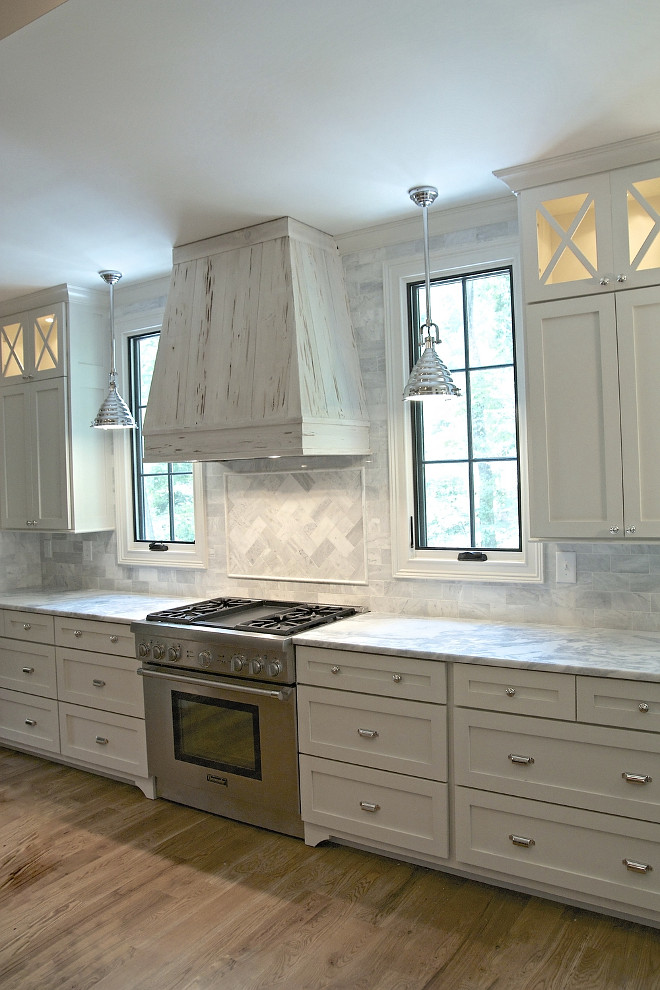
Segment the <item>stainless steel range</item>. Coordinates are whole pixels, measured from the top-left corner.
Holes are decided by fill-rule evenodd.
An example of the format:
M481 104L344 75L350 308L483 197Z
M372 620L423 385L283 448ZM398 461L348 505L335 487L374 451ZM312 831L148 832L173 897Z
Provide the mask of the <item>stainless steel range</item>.
M297 744L294 635L300 631L355 615L359 608L229 597L212 599L151 614L132 625L144 683L146 728L149 769L156 778L156 795L186 805L295 836L303 836L299 802Z

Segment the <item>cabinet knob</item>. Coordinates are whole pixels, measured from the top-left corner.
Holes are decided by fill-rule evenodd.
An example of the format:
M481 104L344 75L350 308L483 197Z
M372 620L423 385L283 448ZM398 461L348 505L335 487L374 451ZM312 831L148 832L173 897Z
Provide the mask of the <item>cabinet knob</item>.
M619 533L619 527L617 526L612 526L609 531L611 535L615 535Z
M23 627L25 631L29 631L31 628L31 623L25 623L24 622Z
M625 274L621 273L617 276L617 282L621 283L625 283L627 281L627 277Z
M600 284L601 286L605 286L609 285L610 280L609 277L601 277L600 280Z
M515 696L516 690L516 689L511 687L507 687L505 690L506 695L510 697L511 697Z
M116 635L112 635L110 638L110 642L114 644L115 644L119 641L119 637Z
M633 535L636 531L636 527L634 526L629 526L631 527L627 527L625 531L627 535Z
M641 713L648 713L649 711L649 707L648 703L642 702L638 704L638 708Z
M341 672L341 668L338 666L332 666L331 669L331 673L335 675L339 674Z
M74 631L74 635L76 638L80 638L82 635L82 630L77 629L75 630Z
M402 679L402 675L398 673L394 673L392 676L392 680L396 683L400 683Z

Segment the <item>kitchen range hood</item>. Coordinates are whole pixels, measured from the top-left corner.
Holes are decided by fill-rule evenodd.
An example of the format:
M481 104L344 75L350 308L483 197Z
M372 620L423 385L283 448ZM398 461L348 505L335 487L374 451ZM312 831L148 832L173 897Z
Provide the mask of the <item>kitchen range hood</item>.
M172 277L144 423L144 460L150 462L239 459L291 455L356 455L369 453L368 424L365 400L337 245L329 235L286 217L173 249Z

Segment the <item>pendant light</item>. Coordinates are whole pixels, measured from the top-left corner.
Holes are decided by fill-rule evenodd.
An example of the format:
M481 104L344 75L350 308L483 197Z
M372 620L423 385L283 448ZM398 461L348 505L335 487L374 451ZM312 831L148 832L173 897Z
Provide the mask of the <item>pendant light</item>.
M127 405L118 393L116 384L117 374L115 366L114 298L114 284L122 277L122 273L110 270L105 270L98 273L103 280L109 285L110 293L111 362L111 368L109 378L109 390L108 395L102 404L96 417L90 426L102 429L135 429L137 425Z
M403 400L421 400L430 396L459 396L460 391L453 381L449 371L436 352L435 345L441 344L437 325L431 321L430 290L429 240L428 227L428 208L436 199L439 191L433 186L418 186L408 190L409 197L418 205L422 207L423 215L426 309L426 318L420 329L421 341L425 348L411 372L403 394Z

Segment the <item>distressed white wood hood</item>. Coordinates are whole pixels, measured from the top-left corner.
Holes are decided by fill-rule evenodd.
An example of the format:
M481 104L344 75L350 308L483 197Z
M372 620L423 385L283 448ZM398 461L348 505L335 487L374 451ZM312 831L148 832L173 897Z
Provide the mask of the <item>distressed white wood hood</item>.
M338 250L332 237L289 218L282 218L174 249L171 283L144 424L145 461L218 460L283 455L310 455L363 454L369 451L366 405Z

